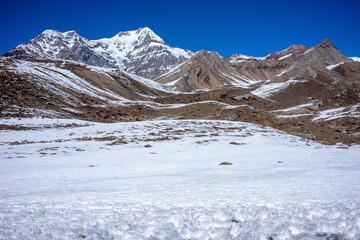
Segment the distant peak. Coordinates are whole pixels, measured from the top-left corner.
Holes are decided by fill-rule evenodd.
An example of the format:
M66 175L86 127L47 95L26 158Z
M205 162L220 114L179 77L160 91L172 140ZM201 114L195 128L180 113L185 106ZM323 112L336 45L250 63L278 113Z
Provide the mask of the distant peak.
M335 48L332 44L330 40L326 39L322 41L318 46L322 48L327 48L334 47Z
M119 31L118 36L128 36L132 34L138 34L136 35L142 34L151 33L155 35L156 35L150 28L146 27L142 28L138 28L137 30L129 31L120 32Z
M208 51L203 49L199 51L194 55L194 58L220 58L218 59L223 58L215 51Z
M294 50L295 51L299 49L308 48L305 46L300 44L298 45L293 44L286 49L287 50Z
M209 54L209 52L207 50L203 49L197 52L198 55L202 55Z
M72 35L78 35L76 31L72 30L69 31L63 33L65 34Z
M40 35L45 36L51 37L62 36L73 36L78 35L74 30L66 31L68 32L63 32L63 33L56 30L46 30Z
M136 30L130 31L120 32L116 35L119 37L135 35L135 36L139 36L144 35L142 36L148 35L153 38L159 39L163 40L159 37L153 32L150 28L146 27L142 28L140 28Z
M52 30L48 29L50 30L45 30L44 33L43 31L41 35L49 35L50 36L55 35L59 35L60 33L60 32L56 30Z

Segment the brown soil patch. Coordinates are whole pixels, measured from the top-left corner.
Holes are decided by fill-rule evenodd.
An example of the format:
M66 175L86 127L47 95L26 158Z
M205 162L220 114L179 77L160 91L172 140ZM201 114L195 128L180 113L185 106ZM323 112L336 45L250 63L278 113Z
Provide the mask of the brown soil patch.
M222 162L217 165L234 165L232 163L228 162Z
M0 124L0 130L9 130L20 131L31 130L35 130L39 128L30 127L27 127L15 125L12 125Z
M114 136L108 136L104 137L95 137L94 140L99 141L112 141L116 139L116 137Z

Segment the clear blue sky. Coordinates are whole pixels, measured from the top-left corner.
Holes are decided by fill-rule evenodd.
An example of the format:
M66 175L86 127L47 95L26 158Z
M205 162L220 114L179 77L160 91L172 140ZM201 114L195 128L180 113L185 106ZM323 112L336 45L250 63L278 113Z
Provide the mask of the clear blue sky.
M329 39L347 56L360 56L360 0L325 1L321 0L301 1L257 1L253 0L243 1L216 0L200 1L195 0L177 1L138 0L116 1L105 0L97 1L91 0L83 1L69 0L54 1L28 0L24 1L10 0L0 0L1 17L0 26L0 55L22 43L34 38L46 29L53 29L61 31L74 30L84 37L91 39L97 39L105 37L111 37L121 31L134 30L140 27L149 27L171 46L196 51L203 49L216 51L226 58L236 53L256 56L264 56L269 53L282 50L293 44L302 44L310 47L316 45L324 39Z

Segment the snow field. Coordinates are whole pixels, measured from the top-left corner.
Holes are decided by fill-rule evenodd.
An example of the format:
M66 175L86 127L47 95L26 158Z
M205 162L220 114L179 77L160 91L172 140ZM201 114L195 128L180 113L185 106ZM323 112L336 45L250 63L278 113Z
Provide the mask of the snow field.
M33 128L25 131L0 130L0 239L82 239L84 235L88 239L269 239L360 239L360 173L360 146L327 146L298 138L273 129L246 123L222 121L161 121L105 124L75 120L47 119L2 119L0 124ZM218 166L223 161L234 163L229 166ZM14 144L26 140L35 143Z

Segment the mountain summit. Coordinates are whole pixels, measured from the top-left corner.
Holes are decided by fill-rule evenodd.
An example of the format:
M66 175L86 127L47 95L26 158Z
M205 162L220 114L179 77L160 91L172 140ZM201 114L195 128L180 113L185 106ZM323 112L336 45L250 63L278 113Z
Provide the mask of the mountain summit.
M21 44L3 55L9 57L14 57L20 59L29 59L33 58L40 59L59 59L70 60L96 66L116 68L147 78L153 78L164 73L188 59L194 54L190 51L186 51L178 48L173 48L166 44L164 40L157 35L149 28L145 27L133 31L121 32L110 38L105 38L97 40L89 40L79 35L75 31L61 32L54 30L47 30L35 38L26 43Z

